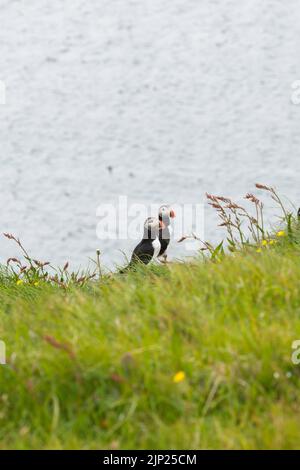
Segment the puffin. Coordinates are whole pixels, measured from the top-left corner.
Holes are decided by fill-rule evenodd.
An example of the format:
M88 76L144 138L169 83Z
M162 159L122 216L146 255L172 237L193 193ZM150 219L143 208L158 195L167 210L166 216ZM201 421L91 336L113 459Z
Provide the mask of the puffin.
M148 217L144 223L143 237L139 244L134 249L129 263L125 270L119 271L122 273L139 262L140 262L146 265L150 263L153 259L157 258L159 253L161 249L159 238L159 230L162 224L158 218L154 217Z
M170 242L170 229L171 219L176 217L174 210L168 205L163 205L159 208L158 217L160 223L159 236L160 246L161 244L160 250L158 256L163 258L164 262L166 262L167 256L167 249Z

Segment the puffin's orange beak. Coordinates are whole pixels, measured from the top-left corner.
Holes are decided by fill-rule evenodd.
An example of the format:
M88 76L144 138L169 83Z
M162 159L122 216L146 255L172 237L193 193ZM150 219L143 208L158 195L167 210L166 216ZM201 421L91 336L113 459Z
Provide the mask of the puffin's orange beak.
M176 216L175 212L172 210L170 210L170 216L171 218L175 218Z

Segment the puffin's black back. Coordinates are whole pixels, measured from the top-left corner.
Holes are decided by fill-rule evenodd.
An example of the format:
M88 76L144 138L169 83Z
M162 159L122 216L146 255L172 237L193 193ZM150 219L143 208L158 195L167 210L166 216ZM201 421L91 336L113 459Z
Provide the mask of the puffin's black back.
M135 262L139 261L145 264L147 264L152 260L154 253L154 251L153 242L157 236L157 231L156 233L152 233L151 229L144 228L144 233L143 238L140 243L136 246L132 254L130 265Z
M161 248L158 256L162 256L166 251L170 242L170 233L169 228L171 221L169 215L163 214L165 215L159 214L159 219L163 224L163 228L159 228L159 239L161 246Z
M145 264L147 264L152 260L154 253L154 249L152 243L152 241L147 239L143 239L136 247L133 252L130 263L131 264L135 262L139 261Z
M159 230L159 239L161 246L161 248L158 256L162 256L166 251L170 242L170 232L168 227L166 224L165 228Z
M134 249L129 263L126 267L119 271L120 275L126 272L131 268L138 262L140 262L144 264L148 264L152 259L155 253L156 248L154 247L153 243L156 239L158 243L158 233L159 223L158 219L156 219L149 217L146 221L144 225L144 230L143 237L140 243ZM158 220L156 225L155 220Z

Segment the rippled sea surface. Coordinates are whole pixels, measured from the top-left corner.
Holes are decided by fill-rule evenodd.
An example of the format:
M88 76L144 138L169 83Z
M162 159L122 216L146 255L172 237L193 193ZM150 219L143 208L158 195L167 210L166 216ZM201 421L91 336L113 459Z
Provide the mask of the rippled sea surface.
M6 105L0 105L0 193L1 207L0 230L19 235L34 256L57 263L69 260L76 266L85 266L98 246L104 252L104 263L110 266L122 260L121 249L129 254L135 242L131 240L98 240L96 210L100 204L116 202L119 195L127 195L130 203L205 203L205 191L240 198L258 181L274 185L296 204L300 206L300 107L291 103L291 84L300 77L300 12L298 0L264 0L92 0L33 0L29 2L1 0L0 57L0 79L6 82ZM216 240L223 236L210 209L205 208L204 238ZM0 238L0 262L17 253L11 242ZM172 244L172 256L184 255L184 247Z

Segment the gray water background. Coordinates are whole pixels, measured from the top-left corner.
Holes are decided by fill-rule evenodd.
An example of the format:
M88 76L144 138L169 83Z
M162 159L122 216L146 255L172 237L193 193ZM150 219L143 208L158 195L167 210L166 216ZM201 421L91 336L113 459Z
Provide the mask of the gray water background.
M96 210L100 204L117 201L118 195L127 195L130 203L205 203L205 191L238 198L251 189L256 181L274 185L297 205L300 201L299 177L300 163L300 107L291 103L291 84L300 77L300 2L296 0L170 0L29 0L0 0L0 79L6 82L6 105L0 106L0 199L1 203L0 230L18 235L34 256L60 264L70 259L72 266L85 266L98 247L103 251L104 264L111 266L123 259L119 249L129 254L135 244L133 240L98 240L96 234ZM218 240L223 236L211 209L205 208L205 239ZM10 241L0 238L0 261L18 253ZM174 243L170 250L172 256L185 256L184 247Z

